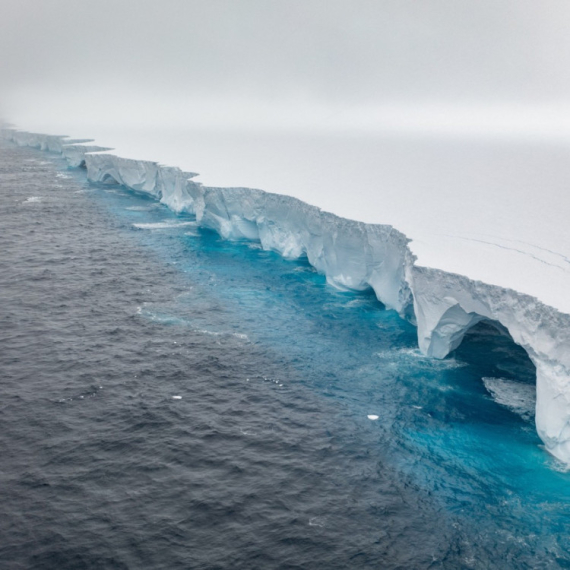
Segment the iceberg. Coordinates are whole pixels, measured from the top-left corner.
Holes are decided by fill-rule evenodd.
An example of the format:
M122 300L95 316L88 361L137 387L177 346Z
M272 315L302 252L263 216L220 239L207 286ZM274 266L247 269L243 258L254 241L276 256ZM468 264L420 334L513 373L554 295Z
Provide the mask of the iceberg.
M570 315L561 308L549 305L530 294L449 271L420 264L407 236L390 225L359 222L324 211L297 198L250 188L208 186L194 180L196 174L155 162L121 157L111 153L109 149L89 144L91 140L73 140L63 136L45 135L6 128L1 132L4 138L20 146L27 146L61 154L71 167L84 166L90 182L122 185L133 191L149 195L175 211L194 214L198 225L215 231L225 239L258 241L264 249L275 251L289 260L304 256L334 287L358 291L373 289L379 301L417 326L419 348L423 354L441 359L457 348L468 331L480 321L490 321L525 349L536 368L536 430L546 449L553 455L570 466Z

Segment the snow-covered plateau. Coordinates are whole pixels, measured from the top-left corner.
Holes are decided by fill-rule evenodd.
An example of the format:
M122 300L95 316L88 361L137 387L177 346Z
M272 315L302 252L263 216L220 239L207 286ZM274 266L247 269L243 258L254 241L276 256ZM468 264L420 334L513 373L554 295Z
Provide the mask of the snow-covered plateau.
M565 185L570 179L570 171L560 178L545 170L543 182L521 172L522 183L504 193L500 183L472 185L481 173L464 168L450 155L447 165L465 183L438 187L426 179L426 185L403 195L379 183L343 180L344 192L327 191L328 183L319 184L313 168L323 159L306 152L305 164L312 164L313 176L302 176L303 170L292 164L288 177L290 188L276 187L277 193L242 187L220 187L198 182L194 173L148 160L122 157L88 141L5 128L2 137L17 144L62 154L72 167L85 166L90 182L118 184L153 197L175 211L194 214L199 225L214 230L227 239L258 240L264 249L272 250L291 260L306 255L309 261L333 286L357 291L372 288L380 301L417 325L419 347L424 354L443 359L460 344L466 332L481 320L491 321L525 349L536 368L536 428L548 451L570 466L570 251L570 235L567 224L570 201ZM527 161L502 162L501 174L532 161L532 148ZM332 177L342 172L343 162L332 163L328 157ZM306 184L322 189L307 193ZM548 156L555 154L561 152L547 148ZM201 168L183 164L183 168Z

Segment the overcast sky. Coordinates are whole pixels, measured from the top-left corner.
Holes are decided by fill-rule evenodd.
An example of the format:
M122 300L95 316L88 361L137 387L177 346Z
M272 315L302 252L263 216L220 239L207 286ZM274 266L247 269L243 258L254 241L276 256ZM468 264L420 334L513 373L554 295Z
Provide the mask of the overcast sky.
M260 122L296 115L301 123L317 113L323 121L334 121L344 113L355 122L377 109L396 107L401 110L434 109L435 116L453 108L516 109L517 121L534 110L565 108L570 102L570 1L561 0L146 0L0 0L0 112L8 119L81 112L85 121L101 121L106 114L114 120L169 122L181 117L189 122L230 121L237 116Z

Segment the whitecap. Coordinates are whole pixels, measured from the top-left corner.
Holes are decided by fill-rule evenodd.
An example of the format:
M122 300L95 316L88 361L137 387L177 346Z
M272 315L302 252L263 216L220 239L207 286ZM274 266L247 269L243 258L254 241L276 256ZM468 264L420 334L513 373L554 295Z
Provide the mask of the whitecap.
M239 339L244 340L249 340L249 337L245 334L241 333L223 332L212 331L205 329L193 329L193 332L211 336L232 336Z
M240 333L230 333L235 337L244 340L249 340L249 338L246 334Z
M41 201L43 199L40 197L36 196L32 196L23 201L23 203L36 203Z

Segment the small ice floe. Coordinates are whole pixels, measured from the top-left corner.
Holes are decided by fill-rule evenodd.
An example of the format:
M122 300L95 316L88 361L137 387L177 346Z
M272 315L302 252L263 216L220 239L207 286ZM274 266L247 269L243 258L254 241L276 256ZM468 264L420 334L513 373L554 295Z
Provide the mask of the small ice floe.
M182 396L176 395L171 397L173 398L171 399L180 400L182 399Z
M370 420L375 421L379 419L379 416L377 415L371 414L366 417Z
M126 210L133 211L148 211L156 207L156 206L157 205L153 204L152 205L144 206L131 206L126 208Z
M143 223L133 224L133 227L140 229L154 230L161 229L173 229L185 226L196 226L196 222L186 222L166 220L162 222L148 223Z
M62 173L57 173L56 176L58 178L68 179L72 177Z
M536 401L536 386L517 382L513 380L501 378L484 377L482 379L486 389L497 403L506 407L527 421L532 421L535 415Z
M37 196L32 196L23 201L23 203L35 203L40 202L42 198Z

